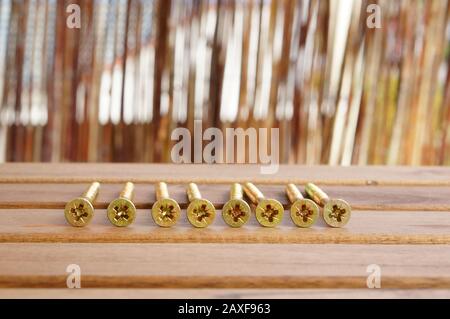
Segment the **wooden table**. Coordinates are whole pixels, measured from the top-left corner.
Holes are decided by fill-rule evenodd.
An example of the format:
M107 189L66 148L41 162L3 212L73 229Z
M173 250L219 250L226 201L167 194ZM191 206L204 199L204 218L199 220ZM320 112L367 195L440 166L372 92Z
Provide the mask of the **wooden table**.
M282 166L276 175L260 175L259 166L239 165L76 164L2 164L0 170L0 297L85 297L184 298L218 297L288 298L361 297L450 297L450 168ZM193 229L184 216L176 227L165 229L157 227L152 220L149 209L155 199L153 185L157 181L170 182L169 191L182 207L186 208L185 183L198 182L203 196L209 199L220 209L227 200L230 182L254 181L267 196L279 199L288 208L283 186L291 181L301 186L311 181L323 186L330 196L347 200L353 208L351 221L344 229L332 229L320 222L309 229L298 229L291 221L287 210L281 226L274 229L262 228L253 217L247 226L233 230L222 221L220 210L213 225L205 229ZM67 201L81 194L91 181L103 182L96 206L96 213L91 225L81 229L71 227L65 223L63 208ZM126 180L136 182L135 204L139 208L135 224L127 228L116 228L107 221L105 209L110 200L116 197ZM67 267L72 263L81 267L81 289L66 289ZM381 271L381 289L367 289L367 266L377 264Z

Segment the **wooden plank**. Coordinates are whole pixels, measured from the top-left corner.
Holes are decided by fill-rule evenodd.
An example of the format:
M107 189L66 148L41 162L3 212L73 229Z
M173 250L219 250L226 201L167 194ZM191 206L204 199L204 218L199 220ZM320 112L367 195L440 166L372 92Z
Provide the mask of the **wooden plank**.
M66 243L111 242L118 243L122 242L143 243L201 243L316 243L389 244L450 244L450 213L438 212L397 212L393 211L383 213L368 211L355 211L350 221L345 228L337 229L329 228L320 220L311 229L302 229L297 227L291 222L290 217L286 214L281 225L276 228L265 228L260 226L253 216L244 228L234 229L224 224L219 211L213 225L204 229L196 229L189 224L184 215L176 226L169 229L161 228L155 225L148 210L139 210L134 224L126 228L117 228L109 223L104 210L97 210L91 224L83 228L75 228L68 225L61 210L0 210L2 221L0 225L0 242L55 242Z
M354 210L398 210L421 211L450 211L450 187L426 187L374 186L324 186L323 189L332 197L344 199L350 203ZM73 198L80 196L89 184L46 184L44 188L41 184L0 184L0 208L15 208L63 209L66 203ZM222 208L224 204L229 198L230 185L222 184L207 185L199 184L202 195L211 201L218 208ZM154 184L137 184L135 192L135 204L138 208L145 209L151 208L155 200ZM106 208L111 200L117 197L121 190L123 184L103 184L95 206L99 208ZM278 199L288 210L290 206L282 185L261 185L260 188L267 197ZM184 185L169 185L170 195L184 208L188 207L188 202ZM299 184L299 188L304 187Z
M69 264L79 265L81 272L81 285L85 288L367 288L367 266L374 264L379 265L381 270L381 284L383 288L411 289L424 288L442 289L450 287L450 245L444 245L296 245L275 244L271 245L212 244L80 244L0 244L1 265L0 288L65 288L67 277L66 269Z
M139 289L101 288L67 289L59 289L55 288L45 289L33 288L35 289L23 288L5 288L0 290L0 299L72 299L76 298L91 299L166 299L205 299L373 299L412 298L417 299L422 298L445 299L450 298L450 290L446 289L191 289L187 288L183 289L148 289L143 288Z
M113 183L123 183L127 181L132 181L142 183L152 183L162 180L171 183L179 183L183 184L191 181L201 183L225 183L251 181L262 184L283 184L290 182L301 184L308 182L314 182L325 185L415 185L450 186L450 167L406 167L378 166L356 167L305 166L293 165L280 165L277 173L270 175L261 174L260 165L242 165L238 164L230 165L223 164L219 165L171 164L114 164L60 163L56 164L34 163L8 163L0 165L0 183L84 183L94 181Z
M366 265L377 264L382 267L382 292L373 298L409 296L403 289L415 292L415 296L425 296L430 291L435 296L444 296L450 286L450 170L446 168L396 168L378 167L338 168L282 166L278 175L259 175L259 166L227 165L219 166L193 165L95 164L90 165L54 164L0 164L0 257L0 287L25 288L65 288L66 266L72 263L81 265L83 288L107 288L113 295L121 292L114 288L140 288L149 296L157 296L162 290L146 288L162 288L184 298L191 291L194 296L209 290L206 296L219 297L242 289L243 296L269 296L271 292L280 297L314 295L320 297L337 296L336 287L351 297L363 292L381 291L366 289ZM185 183L192 181L207 183L199 185L203 195L220 208L228 198L229 182L251 180L258 184L267 196L279 199L288 208L283 185L290 180L301 186L307 181L318 182L333 197L340 197L350 202L354 209L350 223L344 229L332 229L320 222L311 229L299 229L291 223L287 210L282 225L275 229L267 229L259 226L254 218L243 229L233 229L224 224L219 211L213 225L206 229L194 229L184 217L176 227L169 229L158 228L151 218L149 209L154 201L153 182L161 180L176 183L170 186L171 195L186 208ZM105 181L96 205L97 211L91 225L82 229L70 227L65 222L62 209L67 201L83 192L90 180ZM136 223L123 229L108 224L104 208L119 192L126 180L138 182L135 201L139 209ZM25 290L1 289L0 294L11 292L19 294ZM45 296L49 290L32 290ZM99 290L92 290L92 296L100 294ZM433 288L424 291L417 288Z

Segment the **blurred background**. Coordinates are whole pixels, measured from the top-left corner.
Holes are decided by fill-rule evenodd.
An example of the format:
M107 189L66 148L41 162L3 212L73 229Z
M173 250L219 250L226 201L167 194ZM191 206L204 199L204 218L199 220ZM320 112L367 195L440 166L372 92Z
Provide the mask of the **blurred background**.
M450 165L450 1L444 0L250 0L246 1L216 0L0 0L0 162L9 161L170 162L171 131L178 127L193 128L194 119L203 119L203 129L210 127L276 127L280 129L280 163L350 165L383 164L422 165ZM81 9L81 28L68 28L66 7L76 3ZM381 28L368 28L367 20L373 12L366 12L371 3L380 7Z

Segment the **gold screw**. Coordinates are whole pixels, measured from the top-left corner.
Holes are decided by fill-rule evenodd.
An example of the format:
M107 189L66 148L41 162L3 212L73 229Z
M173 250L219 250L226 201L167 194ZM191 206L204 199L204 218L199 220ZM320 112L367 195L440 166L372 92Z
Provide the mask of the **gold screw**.
M240 227L247 223L250 217L251 211L250 207L243 199L243 190L242 186L238 183L234 183L231 188L230 193L230 199L224 206L222 210L222 216L224 220L229 226L234 227Z
M94 181L90 186L81 196L70 201L66 204L64 213L67 221L70 225L77 227L83 227L87 225L91 220L94 214L94 209L93 204L98 194L100 187L100 183Z
M307 228L313 225L316 221L317 217L319 213L319 209L315 202L309 199L305 199L302 195L298 188L293 184L288 184L286 187L286 192L289 199L292 204L290 211L290 215L292 220L297 227Z
M316 185L309 182L305 187L306 192L310 198L316 202L319 205L323 207L323 217L325 221L329 226L338 228L339 227L343 227L350 220L351 214L351 208L349 204L345 201L341 199L330 199L328 195Z
M170 227L176 224L181 214L181 209L177 202L169 197L168 189L167 184L163 182L160 182L155 185L156 200L157 199L152 208L152 217L156 224L162 227Z
M194 183L190 183L187 188L187 195L190 203L187 209L187 216L190 223L195 227L199 228L203 228L208 226L212 223L215 218L215 208L211 202L207 200L202 198L198 186Z
M257 206L255 211L256 217L258 221L262 226L269 227L274 227L278 225L282 220L284 211L282 204L278 201L274 199L269 199L265 198L261 191L252 183L244 183L244 189L245 193L252 203Z
M114 199L109 205L107 209L107 214L108 218L113 225L120 227L124 227L130 225L134 221L136 214L136 210L135 206L132 201L134 194L134 184L128 181L120 194L118 198Z

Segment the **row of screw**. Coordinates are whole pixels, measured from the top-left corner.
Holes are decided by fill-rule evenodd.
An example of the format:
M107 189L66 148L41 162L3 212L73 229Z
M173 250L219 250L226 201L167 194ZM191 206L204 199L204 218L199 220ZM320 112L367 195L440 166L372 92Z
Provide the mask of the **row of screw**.
M316 185L308 183L305 188L305 192L311 199L304 198L299 189L293 184L287 184L286 193L291 203L290 216L295 225L304 228L311 227L316 221L319 214L319 204L323 209L322 216L327 225L334 227L343 227L350 219L351 209L348 203L340 199L332 199ZM223 206L222 215L225 222L232 227L240 227L247 223L251 214L251 208L244 199L244 193L255 207L256 220L264 227L275 227L282 221L284 209L281 203L274 199L266 198L262 192L252 183L245 183L243 187L235 182L230 189L230 200ZM81 197L72 200L65 206L65 217L69 224L76 227L82 227L88 224L92 218L94 213L93 204L98 194L100 187L100 183L94 181ZM163 182L155 184L156 200L152 208L152 216L156 224L162 227L170 227L176 224L181 214L181 209L177 202L169 196L167 184ZM187 209L187 218L192 225L198 228L208 227L215 220L215 207L211 202L201 196L198 186L194 183L190 183L187 188L187 194L189 201L189 205ZM135 220L136 208L132 201L134 196L134 183L128 182L118 197L111 202L107 209L107 215L109 220L113 225L121 227L128 226Z

